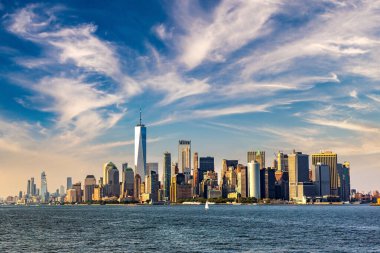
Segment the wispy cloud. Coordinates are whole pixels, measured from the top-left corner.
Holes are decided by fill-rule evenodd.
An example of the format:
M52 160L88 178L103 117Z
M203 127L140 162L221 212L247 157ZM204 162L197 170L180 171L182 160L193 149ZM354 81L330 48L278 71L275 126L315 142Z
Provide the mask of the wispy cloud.
M316 119L306 119L307 122L318 125L332 127L337 128L354 131L365 132L376 133L380 133L380 128L373 127L365 125L354 123L347 120L338 121L334 120L330 120L325 118L318 118Z

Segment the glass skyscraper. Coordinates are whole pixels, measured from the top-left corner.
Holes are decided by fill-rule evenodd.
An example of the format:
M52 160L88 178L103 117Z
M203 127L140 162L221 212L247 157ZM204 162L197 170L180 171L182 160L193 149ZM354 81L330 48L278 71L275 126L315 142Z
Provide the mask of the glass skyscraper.
M146 171L146 128L144 124L142 124L141 115L141 109L140 112L140 119L139 123L135 127L135 175L140 175L140 176L143 180L145 179Z

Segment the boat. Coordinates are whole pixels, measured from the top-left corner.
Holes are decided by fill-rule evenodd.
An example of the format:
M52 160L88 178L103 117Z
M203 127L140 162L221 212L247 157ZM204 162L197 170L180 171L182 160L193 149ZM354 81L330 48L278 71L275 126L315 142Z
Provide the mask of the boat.
M206 200L205 206L205 210L208 210L209 208L208 200L207 202Z

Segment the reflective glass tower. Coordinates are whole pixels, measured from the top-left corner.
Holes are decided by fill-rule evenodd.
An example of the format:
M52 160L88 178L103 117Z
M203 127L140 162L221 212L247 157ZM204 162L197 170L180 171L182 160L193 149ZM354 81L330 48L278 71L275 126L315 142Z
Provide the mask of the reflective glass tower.
M144 179L146 174L146 128L144 124L142 124L141 113L141 108L140 111L140 119L139 123L135 127L135 175L139 174L140 175L142 179Z
M47 181L45 172L42 172L41 175L41 195L42 199L41 199L43 203L46 203L48 200L47 182Z

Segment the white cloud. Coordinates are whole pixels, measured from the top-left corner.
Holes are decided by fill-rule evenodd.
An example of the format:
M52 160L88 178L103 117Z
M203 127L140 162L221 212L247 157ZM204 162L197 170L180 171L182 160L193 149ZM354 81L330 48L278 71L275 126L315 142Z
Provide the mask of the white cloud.
M180 26L185 30L185 34L180 38L179 50L181 53L178 60L183 63L189 68L194 68L206 60L219 62L224 60L227 55L268 32L269 27L264 27L272 15L278 10L280 1L261 1L227 0L220 3L211 14L207 13L202 17L200 11L194 14L194 8L180 11ZM181 8L188 8L189 6L185 4ZM198 17L193 19L194 15Z
M376 133L380 133L380 128L354 123L347 120L338 121L334 120L331 120L323 118L316 118L314 119L306 119L306 121L313 124L331 127L337 128L354 131L363 132Z

